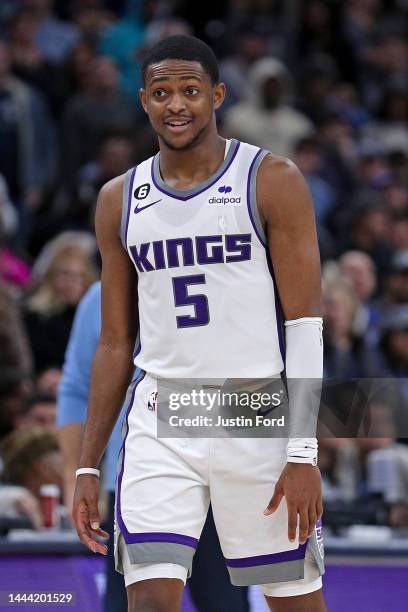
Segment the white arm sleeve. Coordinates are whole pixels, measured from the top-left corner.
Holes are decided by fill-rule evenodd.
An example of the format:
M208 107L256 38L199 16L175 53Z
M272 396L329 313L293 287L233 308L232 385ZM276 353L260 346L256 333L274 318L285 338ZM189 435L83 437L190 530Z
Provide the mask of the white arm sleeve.
M287 448L287 462L292 462L317 464L317 445L316 432L318 412L320 397L321 382L323 375L323 345L322 334L323 320L318 317L305 317L285 322L286 350L286 359L285 363L289 400L289 440Z

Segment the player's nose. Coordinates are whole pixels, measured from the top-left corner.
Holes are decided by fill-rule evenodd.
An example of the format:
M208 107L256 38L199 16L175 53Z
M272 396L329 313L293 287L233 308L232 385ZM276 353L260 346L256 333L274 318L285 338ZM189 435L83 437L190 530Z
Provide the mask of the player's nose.
M185 110L186 106L184 96L176 93L170 97L167 107L167 110L171 112L172 113L177 114Z

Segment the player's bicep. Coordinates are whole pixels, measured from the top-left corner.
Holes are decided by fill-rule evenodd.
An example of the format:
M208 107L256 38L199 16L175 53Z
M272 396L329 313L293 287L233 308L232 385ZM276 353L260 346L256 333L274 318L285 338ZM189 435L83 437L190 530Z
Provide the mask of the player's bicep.
M137 276L129 257L124 248L120 239L119 231L121 219L122 181L116 179L101 190L96 208L95 229L102 262L101 282L102 286L102 324L101 337L105 342L114 343L124 343L133 342L136 336L138 323L137 310Z
M321 316L321 279L320 260L313 204L309 190L302 175L293 163L283 160L267 160L263 168L260 168L258 182L258 195L260 199L261 213L265 220L268 245L280 298L286 320L310 316Z

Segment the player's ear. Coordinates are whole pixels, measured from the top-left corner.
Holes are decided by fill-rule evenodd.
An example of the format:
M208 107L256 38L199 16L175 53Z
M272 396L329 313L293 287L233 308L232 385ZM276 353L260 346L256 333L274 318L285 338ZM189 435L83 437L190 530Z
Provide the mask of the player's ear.
M213 93L214 107L216 111L222 104L225 98L226 90L225 84L223 83L218 83L218 84L214 86Z
M147 113L146 96L146 91L144 88L140 88L139 91L139 95L142 106L145 112Z

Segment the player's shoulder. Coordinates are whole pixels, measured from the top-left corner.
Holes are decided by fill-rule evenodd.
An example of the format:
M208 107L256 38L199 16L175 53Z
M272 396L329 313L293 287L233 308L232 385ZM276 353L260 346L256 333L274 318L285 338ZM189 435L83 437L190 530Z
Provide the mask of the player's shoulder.
M275 186L279 183L283 183L297 179L302 181L303 177L297 166L291 159L275 154L268 150L246 142L239 141L242 155L246 158L248 163L252 166L255 161L260 157L260 162L258 166L257 175L257 184L261 183L265 183L267 187Z
M126 173L125 173L110 180L103 185L99 192L96 208L95 219L95 225L98 235L98 229L105 228L109 233L111 227L113 232L117 232L121 224L123 201L123 195L125 183Z
M96 211L97 216L100 215L117 218L120 218L122 211L123 194L125 182L126 172L106 182L101 188L99 192Z
M281 195L286 197L291 193L292 195L299 194L303 194L307 189L305 180L299 169L293 161L286 157L278 156L268 152L263 159L258 170L257 185L257 192L260 196L264 195L269 198L273 194L276 201Z
M285 182L303 178L301 173L295 163L291 160L289 158L276 155L270 152L267 152L262 161L259 168L258 175L260 181L270 184L287 183Z
M286 218L312 208L310 194L305 180L302 174L294 162L287 158L268 153L263 159L258 171L257 184L257 196L258 206L261 212L262 217L266 219L271 218L271 215L281 219Z
M99 194L99 198L105 199L113 200L119 197L121 200L125 181L126 173L124 173L106 182L101 188Z

